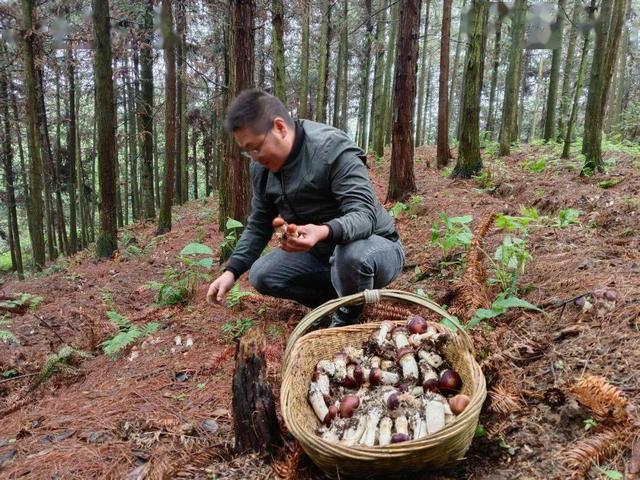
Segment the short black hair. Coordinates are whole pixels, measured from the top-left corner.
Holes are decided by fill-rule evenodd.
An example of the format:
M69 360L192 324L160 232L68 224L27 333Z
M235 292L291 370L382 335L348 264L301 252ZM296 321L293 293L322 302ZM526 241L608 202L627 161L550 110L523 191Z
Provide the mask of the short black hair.
M265 92L259 89L254 88L241 91L228 107L224 125L225 129L230 132L243 128L247 128L257 134L265 133L271 129L273 121L276 117L281 117L290 128L294 128L294 122L283 103L276 97Z

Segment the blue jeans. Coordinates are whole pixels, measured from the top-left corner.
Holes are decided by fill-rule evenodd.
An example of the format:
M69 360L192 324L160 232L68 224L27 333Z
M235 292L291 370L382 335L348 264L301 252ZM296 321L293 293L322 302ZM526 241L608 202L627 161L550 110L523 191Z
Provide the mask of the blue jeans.
M249 281L258 292L275 297L291 299L309 307L314 308L331 299L364 291L366 289L383 288L393 281L402 270L405 258L402 244L399 240L395 242L377 235L338 246L333 249L329 246L320 244L309 252L289 253L279 248L259 258L252 266L249 273Z

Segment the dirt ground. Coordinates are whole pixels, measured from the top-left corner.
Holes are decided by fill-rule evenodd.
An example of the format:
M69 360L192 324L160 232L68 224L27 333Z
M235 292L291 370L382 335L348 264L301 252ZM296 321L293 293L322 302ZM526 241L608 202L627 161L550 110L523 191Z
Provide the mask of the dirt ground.
M179 267L179 250L197 240L217 250L223 238L215 226L215 197L176 208L172 233L154 238L154 224L140 223L126 228L122 241L140 247L133 253L123 248L112 261L96 261L87 251L56 263L45 273L20 282L6 277L1 287L3 294L27 293L43 297L38 307L4 317L17 342L0 343L0 373L13 372L0 377L0 477L9 479L180 478L257 479L268 478L324 478L293 446L274 469L258 455L234 456L230 407L235 345L223 327L247 316L268 338L267 356L269 377L278 396L281 358L288 334L307 310L293 303L256 296L243 298L238 309L209 306L204 299L208 282L202 281L186 306L154 307L156 292L147 285L150 280L161 282L166 267ZM608 173L580 178L578 160L560 161L551 146L524 146L507 159L485 161L490 175L481 186L478 180L451 180L428 166L434 163L435 148L420 149L416 166L417 194L423 198L396 220L408 256L404 272L390 287L414 292L420 290L436 300L444 298L460 270L442 264L442 252L430 243L431 227L442 211L450 216L470 214L475 221L500 211L517 216L520 206L533 207L548 218L529 228L528 247L532 256L520 281L521 296L547 312L512 310L476 327L472 333L490 392L480 418L482 428L463 462L439 475L440 479L558 479L572 476L566 461L571 451L607 439L610 456L599 465L597 451L586 478L617 478L614 473L632 469L640 451L631 448L633 435L611 434L610 422L576 402L570 388L586 374L601 376L628 399L630 416L640 400L640 159L619 151L606 153ZM113 309L137 326L156 321L161 327L114 360L104 355L99 345L117 332L105 313ZM91 354L70 373L60 372L38 385L38 373L46 358L65 344ZM389 161L370 161L370 173L380 197L384 199ZM580 210L579 223L560 228L554 225L560 211L569 208ZM483 242L483 250L493 253L506 233L494 226ZM545 158L546 169L537 173L531 164ZM609 179L622 181L607 189L601 182ZM613 292L614 300L601 299L601 291ZM594 306L590 311L581 305L580 295ZM251 290L245 278L241 280L241 290Z

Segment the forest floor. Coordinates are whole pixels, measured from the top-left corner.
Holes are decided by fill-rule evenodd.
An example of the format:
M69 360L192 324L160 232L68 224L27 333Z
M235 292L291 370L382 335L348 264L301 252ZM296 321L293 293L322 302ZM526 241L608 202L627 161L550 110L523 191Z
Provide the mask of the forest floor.
M154 307L156 292L147 282L162 282L167 267L182 268L179 253L186 244L198 241L218 250L224 236L216 229L216 198L194 201L175 209L172 232L154 238L155 225L149 222L126 227L121 234L123 247L113 260L97 261L87 251L55 263L45 273L20 281L5 277L0 294L29 293L43 298L37 306L6 314L0 328L11 331L17 339L0 345L0 477L40 479L103 478L205 478L238 479L277 478L288 471L291 478L323 478L303 455L290 454L274 469L257 455L233 456L233 433L230 409L235 346L231 337L251 321L268 336L267 357L269 378L278 397L281 359L287 336L307 310L290 302L256 296L243 298L235 309L209 306L204 299L209 282L202 280L187 305ZM615 478L639 458L628 437L616 438L607 422L575 402L569 390L583 374L600 375L626 395L631 405L640 406L640 207L640 158L625 150L606 151L607 173L581 178L578 159L560 161L556 146L524 146L502 160L485 159L488 174L477 180L451 180L428 166L434 163L435 147L419 150L416 163L417 197L396 220L407 254L407 268L390 287L425 294L437 300L445 297L461 268L430 241L431 227L445 211L449 216L472 215L475 223L493 212L517 215L521 206L535 207L544 218L526 228L530 259L520 280L520 297L546 310L546 314L513 309L474 328L473 335L479 360L486 372L489 395L480 417L481 426L466 459L438 477L442 479L543 479L570 478L565 461L581 440L591 439L591 448L602 449L604 440L613 454L599 466L596 453L585 453L589 478ZM106 313L116 311L138 327L157 321L159 329L114 359L103 354L100 344L118 333ZM87 359L71 358L72 372L56 372L47 381L36 381L46 358L64 345L92 354ZM384 198L389 169L388 160L370 161L370 173L380 197ZM507 232L494 226L483 241L483 250L493 253ZM590 311L571 300L582 295L595 306ZM240 282L242 291L251 291L245 276ZM575 220L567 208L581 211ZM604 291L614 300L598 296Z

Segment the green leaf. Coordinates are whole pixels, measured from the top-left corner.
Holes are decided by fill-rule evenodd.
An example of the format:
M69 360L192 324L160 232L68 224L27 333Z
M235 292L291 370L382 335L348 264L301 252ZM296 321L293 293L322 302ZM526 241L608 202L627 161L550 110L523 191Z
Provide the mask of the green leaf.
M605 189L611 188L617 185L622 182L623 178L618 178L620 179L609 179L598 182L597 185L599 187Z
M106 313L107 317L111 320L114 325L121 329L128 329L131 324L128 319L127 319L115 311L107 311Z
M500 298L496 299L492 304L492 309L505 311L510 308L521 308L533 310L543 313L545 312L538 307L524 300L512 295L505 298L504 299Z
M213 265L213 258L204 258L196 261L195 264L196 264L206 269L211 269Z
M614 480L623 480L624 476L622 473L616 470L606 470L602 473L608 478Z
M454 332L458 330L462 330L464 328L463 327L460 323L458 318L452 315L449 315L449 317L444 317L439 323L445 326Z
M477 319L478 323L480 322L478 321L494 318L500 315L507 310L491 309L487 309L481 308L476 311L473 319L468 323L470 323Z
M225 227L227 230L240 228L244 227L242 223L234 219L228 217Z
M451 223L466 224L471 222L473 218L471 215L464 215L466 216L452 217L448 218L448 222Z
M197 255L201 254L208 255L213 255L213 251L209 246L198 243L190 243L181 250L180 255Z

